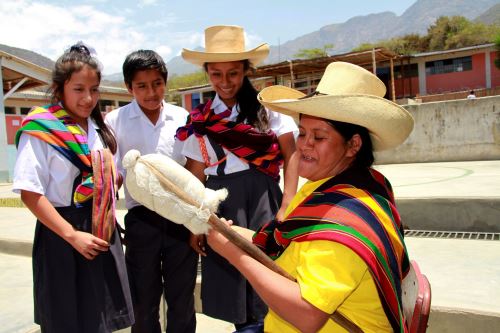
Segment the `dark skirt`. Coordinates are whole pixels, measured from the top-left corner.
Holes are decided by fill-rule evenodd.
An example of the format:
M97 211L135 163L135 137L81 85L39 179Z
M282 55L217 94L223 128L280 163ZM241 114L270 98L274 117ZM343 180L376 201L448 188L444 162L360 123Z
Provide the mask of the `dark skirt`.
M33 273L35 322L41 326L42 332L55 333L59 332L64 333L72 332L79 333L103 333L118 330L129 326L134 322L132 305L123 251L118 233L116 229L110 241L110 246L109 250L98 255L92 260L87 260L68 243L37 220L33 249ZM59 213L78 230L89 232L91 228L91 205L79 208L71 207L56 208Z
M207 247L207 256L202 258L202 276L201 293L203 314L237 324L262 320L267 313L267 307L240 273L222 257ZM277 182L270 177L254 169L244 171L222 176L209 176L205 187L216 190L226 188L229 194L226 200L219 205L218 216L233 220L234 225L256 230L264 224L272 220L279 209L282 199L282 193Z

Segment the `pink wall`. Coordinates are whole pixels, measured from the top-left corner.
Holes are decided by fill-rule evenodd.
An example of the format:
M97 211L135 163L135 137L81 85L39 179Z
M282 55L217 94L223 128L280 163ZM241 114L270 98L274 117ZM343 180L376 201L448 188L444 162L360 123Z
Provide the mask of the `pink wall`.
M465 90L481 88L486 88L485 73L485 54L484 53L472 55L472 70L468 71L430 75L426 75L427 94L437 94L441 93Z

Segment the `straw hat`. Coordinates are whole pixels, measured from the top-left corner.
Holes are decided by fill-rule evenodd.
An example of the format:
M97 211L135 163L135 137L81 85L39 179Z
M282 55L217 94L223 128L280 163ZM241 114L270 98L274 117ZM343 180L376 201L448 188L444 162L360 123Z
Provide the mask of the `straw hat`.
M413 117L402 107L384 98L386 90L384 83L373 74L360 66L344 62L334 62L328 65L317 87L315 95L309 97L297 90L282 86L271 86L263 89L258 96L259 102L269 109L298 118L299 114L304 114L327 119L360 125L369 130L374 149L378 151L393 148L404 142L413 129Z
M269 55L269 47L267 43L262 44L259 46L250 50L245 50L244 31L242 27L221 25L209 27L205 30L205 52L202 52L183 49L182 54L183 59L196 65L203 66L204 63L217 62L228 62L248 59L252 65L256 65L264 60Z

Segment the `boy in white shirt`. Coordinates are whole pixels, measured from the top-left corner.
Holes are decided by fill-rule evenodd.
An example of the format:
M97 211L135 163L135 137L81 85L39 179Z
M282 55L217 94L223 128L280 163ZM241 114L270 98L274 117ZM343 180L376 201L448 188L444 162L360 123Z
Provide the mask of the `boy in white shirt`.
M159 312L160 299L163 292L167 303L167 332L195 333L196 324L193 293L196 279L198 255L189 245L189 231L183 226L172 222L132 200L125 186L126 206L128 211L125 217L126 260L129 276L136 321L132 328L132 333L160 333ZM188 114L185 109L163 102L168 73L163 60L156 52L149 50L138 50L128 55L123 65L124 80L128 90L134 96L134 100L129 104L111 112L106 117L105 121L114 131L118 145L118 169L124 180L126 175L121 163L124 155L131 149L139 150L141 155L156 153L164 154L184 165L185 159L181 152L182 143L174 138L177 127L184 125Z

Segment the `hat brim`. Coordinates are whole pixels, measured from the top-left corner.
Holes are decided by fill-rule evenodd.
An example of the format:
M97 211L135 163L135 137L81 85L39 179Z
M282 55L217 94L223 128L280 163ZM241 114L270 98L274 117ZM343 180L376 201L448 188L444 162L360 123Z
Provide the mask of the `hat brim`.
M377 96L360 94L336 95L319 95L302 99L306 95L296 90L282 86L272 86L263 89L258 96L259 102L267 108L274 111L289 115L298 120L300 113L316 117L354 124L362 126L369 130L374 150L379 151L393 148L404 142L413 129L413 117L402 107L386 99Z
M181 55L183 59L195 65L202 66L206 63L223 62L239 61L248 59L252 65L256 65L260 63L268 56L269 52L269 45L265 43L253 49L247 51L241 52L232 52L222 53L224 52L217 53L205 52L183 49Z

